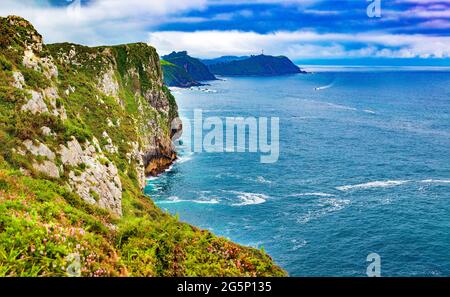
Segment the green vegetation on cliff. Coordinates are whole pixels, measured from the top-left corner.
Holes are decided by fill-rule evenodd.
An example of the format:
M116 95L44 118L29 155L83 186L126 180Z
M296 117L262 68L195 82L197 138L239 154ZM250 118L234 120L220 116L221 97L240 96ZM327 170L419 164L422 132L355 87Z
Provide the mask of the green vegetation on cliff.
M159 209L142 191L145 181L145 172L155 158L173 158L170 136L171 122L178 114L175 99L163 83L161 66L155 49L143 43L91 48L68 43L51 45L44 45L40 36L29 22L19 17L0 18L0 276L63 276L68 274L87 276L281 276L286 274L263 251L241 246L185 223Z
M173 52L170 54L162 57L163 61L162 65L164 72L164 78L165 82L168 86L187 87L201 85L200 81L216 80L215 76L209 71L208 67L199 60L188 55L186 51L180 52Z
M200 86L201 84L192 78L192 76L183 68L179 66L161 59L161 66L163 70L164 76L164 81L167 86L185 87Z

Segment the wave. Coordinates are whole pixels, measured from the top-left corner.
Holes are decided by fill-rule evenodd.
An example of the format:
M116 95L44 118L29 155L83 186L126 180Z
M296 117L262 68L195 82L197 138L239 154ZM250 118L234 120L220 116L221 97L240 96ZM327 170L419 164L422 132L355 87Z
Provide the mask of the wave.
M206 88L202 87L191 87L188 89L195 91L199 91L205 93L217 93L217 90L213 89Z
M337 190L344 191L359 189L381 188L392 187L402 185L411 181L407 180L388 180L386 181L375 181L359 184L351 185L347 185L336 187Z
M192 160L193 156L193 153L192 152L186 155L184 155L178 156L178 158L176 162L177 163L181 164L189 161Z
M174 164L171 164L168 168L163 171L168 172L169 172L174 168Z
M231 205L235 206L240 206L255 205L264 203L269 198L267 195L258 193L253 193L243 192L231 191L229 192L237 194L237 197L242 201L239 203L235 203Z
M156 201L157 204L167 204L180 203L184 203L188 202L188 203L207 204L219 204L219 200L214 198L209 200L195 200L181 199L177 196L172 196L168 198L166 199L168 200Z
M298 197L309 196L326 197L333 197L336 195L332 194L319 192L312 192L308 193L302 193L292 194L288 196L291 197Z
M273 182L271 181L266 179L262 176L258 176L256 179L257 182L263 184L270 184Z
M321 198L319 203L318 206L322 208L317 210L309 211L308 213L301 217L296 220L300 224L305 224L314 219L317 219L326 215L333 212L339 211L345 208L346 206L347 205L351 203L351 201L346 199L328 198Z
M337 104L326 102L327 105L331 107L333 107L339 109L354 111L355 111L359 110L356 108L344 105Z
M376 114L376 112L368 109L364 109L363 112L371 114Z
M179 91L183 90L183 88L177 87L169 87L169 90L172 91Z
M313 88L316 90L323 90L333 87L335 84L335 82L333 82L329 84L324 86Z
M319 104L325 106L331 107L337 109L347 110L351 111L355 111L359 110L357 108L345 105L338 104L330 102L316 100L306 99L300 99L301 101L310 102L315 104Z
M424 180L419 181L422 183L424 183L450 183L450 179L428 179Z

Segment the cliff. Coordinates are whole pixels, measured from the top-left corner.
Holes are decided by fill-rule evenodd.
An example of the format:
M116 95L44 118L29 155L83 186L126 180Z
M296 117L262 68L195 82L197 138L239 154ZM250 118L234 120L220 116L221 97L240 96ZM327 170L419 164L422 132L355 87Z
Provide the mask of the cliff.
M203 84L191 78L192 77L184 68L161 59L161 64L164 75L164 82L167 86L176 87L186 88L196 86L200 86Z
M178 114L175 99L164 84L160 62L155 49L143 43L91 48L70 43L46 45L30 23L20 17L10 16L0 20L0 276L55 276L64 275L105 276L248 275L286 275L264 252L240 246L184 223L157 208L149 197L142 195L146 175L155 175L176 160L176 153L172 147L171 136L182 128L179 124L171 124Z
M257 55L245 58L212 64L208 66L211 72L217 75L230 76L272 76L301 73L306 73L302 70L286 57L282 56Z
M190 86L201 85L199 82L211 80L216 80L216 77L209 71L208 67L199 60L188 55L186 51L181 52L174 52L161 58L166 62L163 63L164 75L167 85L171 86L186 87Z

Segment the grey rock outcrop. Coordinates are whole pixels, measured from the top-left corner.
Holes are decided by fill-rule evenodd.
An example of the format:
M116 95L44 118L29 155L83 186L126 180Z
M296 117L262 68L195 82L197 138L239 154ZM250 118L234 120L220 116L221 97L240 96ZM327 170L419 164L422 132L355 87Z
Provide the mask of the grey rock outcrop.
M84 143L84 149L74 137L66 146L61 145L59 153L63 164L74 167L77 166L82 167L82 171L71 170L69 173L69 182L72 189L80 195L87 202L110 210L118 215L122 215L122 207L121 203L122 195L122 186L117 167L106 158L104 154L96 148L99 144L96 141Z

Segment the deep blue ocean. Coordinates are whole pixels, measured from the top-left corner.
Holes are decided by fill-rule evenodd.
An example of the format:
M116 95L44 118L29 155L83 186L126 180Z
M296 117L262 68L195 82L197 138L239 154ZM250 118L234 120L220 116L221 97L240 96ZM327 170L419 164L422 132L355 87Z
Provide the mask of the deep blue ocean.
M438 71L377 69L337 70L332 68L325 71L301 75L261 78L225 78L202 88L173 90L183 117L192 118L194 108L203 109L203 116L236 117L260 116L280 118L280 156L277 163L261 165L259 153L190 153L179 145L180 159L169 171L157 178L149 180L146 192L160 207L178 215L181 220L228 238L238 243L263 249L292 276L365 276L368 263L365 258L373 251L381 256L381 276L450 276L450 72L445 70Z

